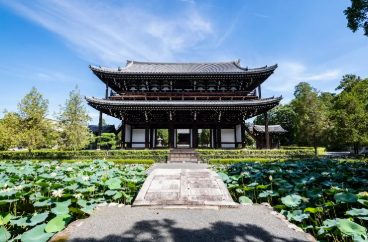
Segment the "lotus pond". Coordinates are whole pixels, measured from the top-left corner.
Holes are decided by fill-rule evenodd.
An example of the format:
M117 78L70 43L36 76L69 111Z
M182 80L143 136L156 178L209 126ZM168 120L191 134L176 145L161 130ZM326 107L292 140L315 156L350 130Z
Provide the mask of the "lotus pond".
M278 211L287 217L286 218L314 236L318 241L368 241L367 231L368 223L368 163L362 162L347 162L328 160L302 161L262 163L252 162L245 162L227 166L220 166L216 167L234 199L236 199L241 203L257 203L268 202Z
M63 163L55 161L49 162L13 161L6 161L0 162L0 242L7 241L48 241L55 233L64 229L66 225L74 220L88 216L99 203L115 203L130 204L138 192L146 177L145 172L147 167L142 165L123 165L99 160L101 161L87 162Z

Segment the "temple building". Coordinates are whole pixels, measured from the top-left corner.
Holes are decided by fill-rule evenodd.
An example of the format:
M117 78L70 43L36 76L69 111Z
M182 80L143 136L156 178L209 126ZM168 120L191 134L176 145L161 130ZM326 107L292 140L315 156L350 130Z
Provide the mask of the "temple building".
M256 142L256 148L259 149L271 148L272 149L279 149L280 147L280 136L288 132L280 125L268 125L269 141L269 147L266 147L265 134L265 129L266 129L265 125L259 125L247 124L246 126L248 130L248 132L251 136Z
M112 68L89 66L93 72L105 85L105 98L86 97L88 104L94 108L100 111L100 128L103 113L120 119L122 132L121 148L157 148L157 129L167 129L169 134L168 143L170 148L182 147L193 148L198 148L198 130L210 129L210 148L240 148L245 146L245 120L266 112L279 104L281 97L261 98L261 85L276 69L277 65L254 68L241 67L239 61L211 63L166 63L127 61L126 67ZM269 147L268 126L266 119L265 133L266 147Z

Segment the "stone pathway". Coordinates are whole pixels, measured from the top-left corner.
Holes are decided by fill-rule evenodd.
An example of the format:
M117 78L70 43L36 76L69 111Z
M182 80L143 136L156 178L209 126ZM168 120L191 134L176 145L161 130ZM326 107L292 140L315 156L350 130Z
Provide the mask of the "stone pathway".
M154 169L149 174L133 204L133 206L160 206L164 207L173 206L189 207L196 206L210 206L233 207L237 207L238 206L232 199L225 185L217 173L211 170L203 168L197 164L191 164L190 167L195 167L195 169L180 169L180 164L172 165L171 164L164 167ZM172 166L174 169L167 168Z
M127 206L123 207L113 206L101 207L92 215L86 219L77 221L67 227L67 229L55 236L53 242L60 241L83 242L118 242L116 241L139 242L159 241L166 242L223 242L229 241L233 242L237 241L241 242L245 241L264 242L298 242L315 241L310 235L295 230L283 220L273 214L274 212L264 205L250 205L248 206L241 206L235 209L231 208L222 208L218 210L210 209L155 209L144 207L133 207Z
M89 218L73 222L63 231L57 234L51 241L96 242L135 241L144 242L148 241L185 242L249 241L286 242L315 241L313 237L291 224L281 215L277 213L267 206L255 204L256 205L241 206L233 201L225 185L217 174L209 169L203 164L177 164L156 164L148 170L149 175L146 180L132 206L112 205L97 208Z

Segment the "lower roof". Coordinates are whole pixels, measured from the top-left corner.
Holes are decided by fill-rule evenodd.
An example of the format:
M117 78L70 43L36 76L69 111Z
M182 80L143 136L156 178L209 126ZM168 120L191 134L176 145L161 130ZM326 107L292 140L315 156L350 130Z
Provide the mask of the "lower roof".
M190 108L216 107L232 108L241 107L252 107L272 105L278 105L282 98L283 97L259 99L243 100L119 100L103 99L92 97L86 97L88 104L92 106L107 106L111 108L122 107L132 109L140 107L151 108Z

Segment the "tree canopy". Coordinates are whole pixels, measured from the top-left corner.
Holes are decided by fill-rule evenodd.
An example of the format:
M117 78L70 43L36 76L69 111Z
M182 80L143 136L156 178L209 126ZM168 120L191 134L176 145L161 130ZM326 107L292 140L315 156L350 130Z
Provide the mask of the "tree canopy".
M20 120L20 127L17 127L23 131L18 134L20 135L19 140L20 146L27 148L30 150L42 148L46 148L51 147L56 144L57 133L52 124L50 120L46 118L47 113L48 109L48 100L43 98L42 94L34 87L33 87L29 93L22 99L18 105L18 108Z
M70 92L69 97L66 101L64 106L61 106L61 110L58 116L58 118L60 129L60 136L59 143L61 147L67 150L76 150L81 149L87 146L90 142L92 135L88 128L88 122L90 118L86 109L83 104L83 99L81 96L78 88Z
M361 28L364 32L364 35L368 36L368 0L351 0L351 6L347 8L344 12L348 21L347 27L351 29L354 32Z

